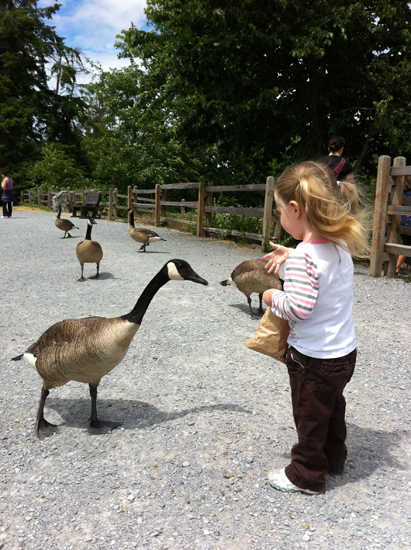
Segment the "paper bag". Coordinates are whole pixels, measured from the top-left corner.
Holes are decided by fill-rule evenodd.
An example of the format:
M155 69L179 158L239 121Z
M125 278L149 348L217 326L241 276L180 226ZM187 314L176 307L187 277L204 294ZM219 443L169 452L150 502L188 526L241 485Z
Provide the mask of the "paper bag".
M276 316L272 313L271 308L267 308L265 313L259 322L255 336L248 341L244 345L250 349L266 355L270 356L279 361L286 363L287 340L289 333L288 321L280 318Z

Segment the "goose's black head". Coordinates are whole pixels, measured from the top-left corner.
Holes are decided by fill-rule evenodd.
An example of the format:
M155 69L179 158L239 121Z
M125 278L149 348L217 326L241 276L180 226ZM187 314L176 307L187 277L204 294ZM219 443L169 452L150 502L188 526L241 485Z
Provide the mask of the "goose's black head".
M97 223L94 218L89 218L88 221L88 225L91 226L97 224Z
M164 267L170 280L186 280L201 284L207 286L208 282L197 274L186 261L179 259L173 259L166 263Z

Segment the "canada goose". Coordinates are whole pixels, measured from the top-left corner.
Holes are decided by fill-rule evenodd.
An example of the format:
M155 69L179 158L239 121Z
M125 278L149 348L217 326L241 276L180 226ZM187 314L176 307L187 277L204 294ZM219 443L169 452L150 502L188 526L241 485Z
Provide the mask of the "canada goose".
M139 250L146 251L146 247L151 243L159 240L166 241L166 240L162 238L155 232L151 230L143 228L136 228L134 225L134 212L132 209L128 211L130 218L128 230L130 235L132 239L138 242L143 243Z
M258 292L260 305L258 312L262 314L262 296L265 291L271 288L275 288L281 290L283 286L282 281L276 274L268 274L265 268L266 262L264 259L259 259L255 260L248 260L241 263L237 266L231 274L230 278L221 282L222 286L232 285L246 295L252 316L253 312L251 306L251 299L250 295Z
M66 238L66 234L68 237L72 237L69 232L70 231L75 228L78 229L70 220L65 219L61 219L61 215L62 209L60 204L59 207L58 213L56 217L55 222L56 227L65 232L64 237L62 238Z
M96 223L94 219L90 218L87 224L87 230L85 240L79 243L76 248L76 254L81 266L81 277L78 281L82 282L86 279L83 277L84 263L97 263L97 274L89 279L97 279L99 276L99 265L101 260L103 256L103 252L101 247L99 243L91 240L91 236L92 226Z
M11 360L23 359L36 370L43 380L40 402L35 425L35 432L38 438L42 439L57 431L57 426L48 423L44 417L44 405L50 389L62 386L72 380L89 384L91 399L91 415L89 419L89 434L108 433L120 423L97 420L97 388L102 377L116 367L123 359L151 301L158 290L170 280L187 280L208 286L207 281L196 274L188 263L183 260L176 259L168 261L146 287L130 313L115 318L93 317L78 319L64 320L53 325L42 334L36 343L32 344L24 353L17 356Z

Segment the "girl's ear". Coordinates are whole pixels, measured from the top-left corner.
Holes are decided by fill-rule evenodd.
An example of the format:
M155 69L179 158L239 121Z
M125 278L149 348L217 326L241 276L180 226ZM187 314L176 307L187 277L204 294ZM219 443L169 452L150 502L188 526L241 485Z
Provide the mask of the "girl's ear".
M296 219L300 218L301 214L302 214L302 210L298 202L294 201L290 201L289 206L291 213Z

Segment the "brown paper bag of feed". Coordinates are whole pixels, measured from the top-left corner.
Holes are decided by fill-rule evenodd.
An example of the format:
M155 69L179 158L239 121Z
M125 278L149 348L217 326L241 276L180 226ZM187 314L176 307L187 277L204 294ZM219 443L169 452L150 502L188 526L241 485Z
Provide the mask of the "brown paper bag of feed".
M288 321L280 318L276 316L272 313L271 308L267 308L266 312L261 319L254 337L244 344L247 348L272 357L277 360L286 363L287 340L289 333Z

